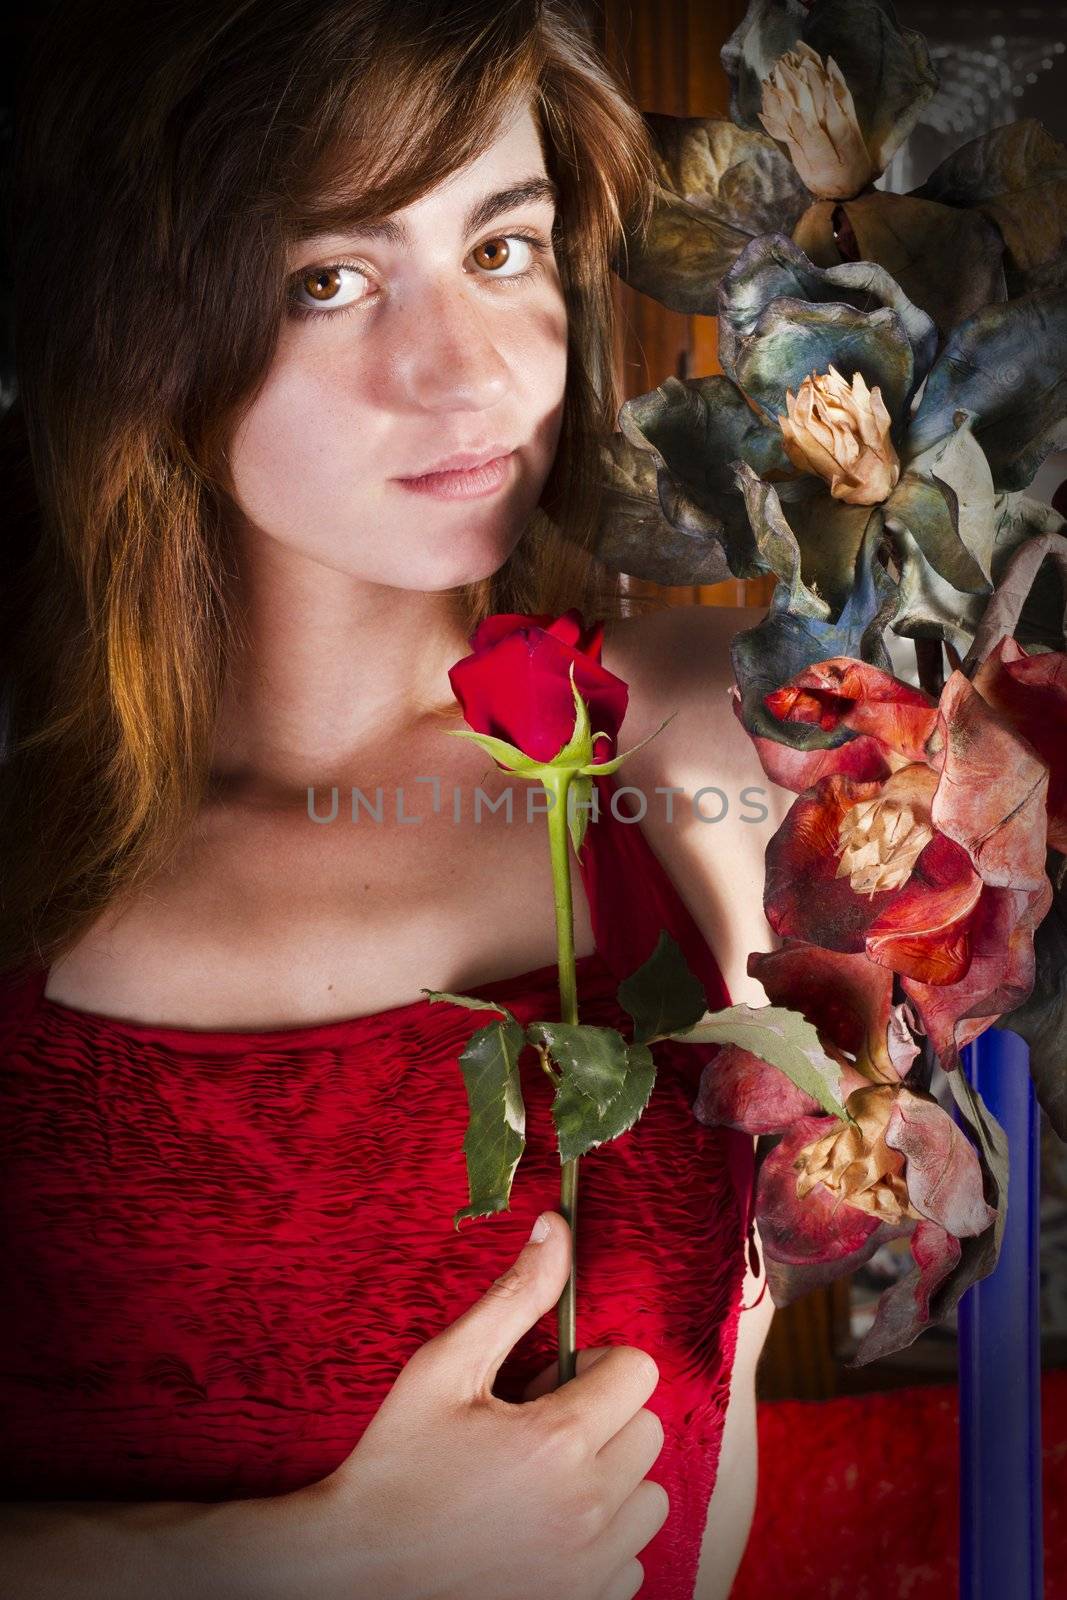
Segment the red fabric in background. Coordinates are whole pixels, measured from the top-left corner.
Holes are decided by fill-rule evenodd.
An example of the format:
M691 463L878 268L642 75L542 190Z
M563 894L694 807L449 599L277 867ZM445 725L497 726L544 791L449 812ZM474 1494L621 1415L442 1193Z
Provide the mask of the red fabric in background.
M958 1388L955 1384L917 1387L823 1401L762 1401L758 1403L759 1471L757 1504L751 1535L729 1600L948 1600L958 1594L959 1560ZM1043 1372L1042 1405L1045 1600L1067 1600L1067 1368ZM1014 1600L1006 1594L989 1600Z

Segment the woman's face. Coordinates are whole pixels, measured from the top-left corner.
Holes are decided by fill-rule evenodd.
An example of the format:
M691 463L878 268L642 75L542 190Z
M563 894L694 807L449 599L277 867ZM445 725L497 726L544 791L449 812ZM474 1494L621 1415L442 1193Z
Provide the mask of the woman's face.
M540 497L557 448L566 374L566 309L550 238L554 209L550 192L492 202L506 191L547 176L534 115L526 108L502 124L498 139L481 157L392 218L393 237L357 232L318 237L292 249L289 308L267 380L236 429L229 450L234 496L253 537L267 537L294 555L368 582L431 592L474 581L497 571L512 551ZM493 492L462 498L416 491L403 482L462 452L482 457L510 451ZM450 478L446 490L466 487Z

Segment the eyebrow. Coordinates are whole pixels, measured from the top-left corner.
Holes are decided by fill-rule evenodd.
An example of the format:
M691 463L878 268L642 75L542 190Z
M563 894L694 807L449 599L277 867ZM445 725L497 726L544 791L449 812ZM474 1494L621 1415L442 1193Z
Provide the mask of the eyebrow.
M506 188L483 197L471 206L465 216L463 226L465 234L470 234L487 225L500 215L521 205L534 202L550 202L555 206L559 200L559 188L552 179L544 175L537 175L510 185ZM359 222L338 231L354 238L374 238L400 247L410 243L410 233L404 224L392 218L386 218L379 221ZM305 240L330 235L322 234L304 235Z

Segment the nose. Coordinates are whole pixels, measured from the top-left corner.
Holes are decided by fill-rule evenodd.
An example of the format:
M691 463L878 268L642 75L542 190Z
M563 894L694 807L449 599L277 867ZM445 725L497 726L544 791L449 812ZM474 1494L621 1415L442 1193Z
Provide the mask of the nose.
M394 325L395 348L391 364L402 405L428 411L477 410L495 406L505 395L510 383L509 369L498 341L503 327L502 313L477 302L474 291L452 283L421 294Z

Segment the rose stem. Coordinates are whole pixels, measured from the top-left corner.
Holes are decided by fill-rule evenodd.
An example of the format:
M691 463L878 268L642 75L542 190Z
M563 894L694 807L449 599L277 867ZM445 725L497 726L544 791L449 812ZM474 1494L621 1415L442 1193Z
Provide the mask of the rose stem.
M547 815L555 903L561 1022L575 1025L578 1020L568 828L567 803L571 773L562 771L544 781L550 800ZM559 1371L558 1382L560 1386L574 1377L576 1369L576 1234L578 1186L578 1157L562 1164L560 1210L571 1228L572 1248L570 1272L557 1306Z

